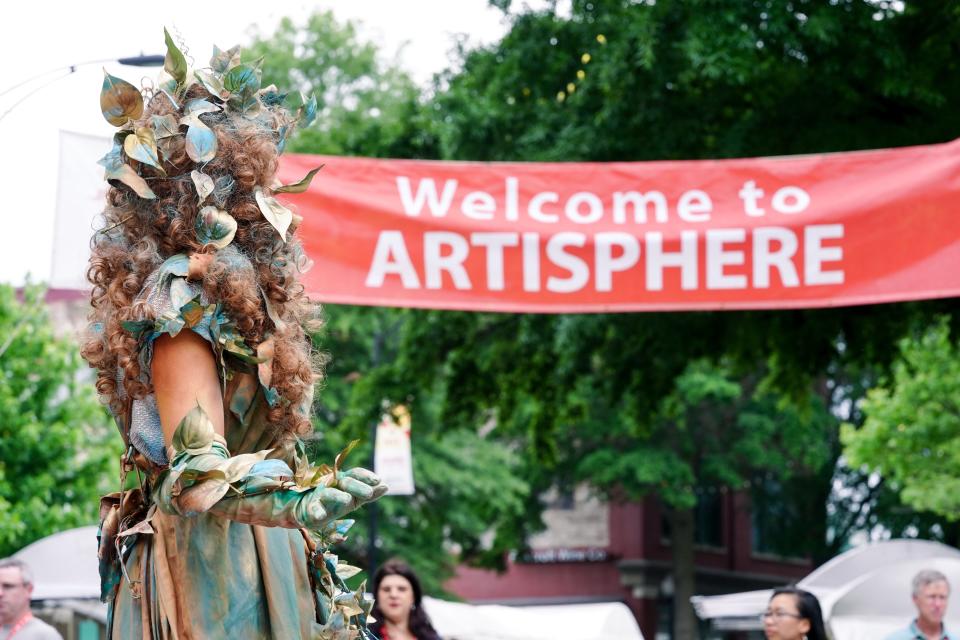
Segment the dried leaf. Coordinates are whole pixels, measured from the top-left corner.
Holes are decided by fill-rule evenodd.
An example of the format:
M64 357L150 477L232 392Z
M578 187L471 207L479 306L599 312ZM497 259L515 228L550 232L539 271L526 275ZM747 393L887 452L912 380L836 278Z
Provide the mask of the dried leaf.
M101 109L105 119L113 126L122 126L129 120L135 120L140 118L143 112L143 99L139 90L131 84L121 79L111 75L104 70L104 78L100 98Z
M339 472L342 467L342 463L353 449L360 443L360 439L354 439L336 456L334 466L334 473Z
M273 358L275 354L275 342L272 336L259 344L256 351L258 358L262 360L258 366L258 377L259 381L263 387L269 388L272 380L273 367Z
M191 173L191 177L196 190L198 194L198 202L201 203L214 191L214 181L210 176L194 169ZM236 224L234 220L234 227Z
M186 327L191 328L197 326L202 320L206 310L199 302L199 297L180 307L180 315Z
M263 216L278 232L281 238L285 241L286 232L292 221L292 212L281 204L274 198L263 193L262 188L256 187L254 191L256 200Z
M164 28L164 35L167 48L164 64L164 70L175 80L178 87L185 84L188 68L186 60L183 54L174 42L166 28Z
M219 77L212 73L204 70L195 70L194 74L199 81L210 94L221 99L225 99L230 94L224 88L223 83Z
M217 249L222 249L231 243L237 230L237 222L230 214L209 204L201 209L196 220L195 227L198 242L204 245L212 245Z
M209 478L182 491L176 499L177 508L185 515L197 514L206 512L229 492L231 486L227 481L215 478Z
M265 306L266 312L268 316L278 330L285 328L286 324L280 317L273 304L263 289L258 287Z
M240 454L227 459L216 468L224 473L225 478L227 482L232 483L239 481L246 476L254 465L266 459L266 457L270 452L270 450L263 450L255 453L245 454Z
M362 614L363 610L359 605L355 596L351 593L344 593L334 597L334 606L344 613L345 616L350 617Z
M121 146L115 142L113 149L97 162L105 168L104 179L110 181L116 180L128 186L140 197L146 199L155 199L156 197L143 178L136 173L131 166L122 161Z
M283 185L274 189L274 193L302 193L306 191L317 172L321 170L326 165L321 165L310 171L306 176L296 183L288 185Z
M360 573L363 570L359 567L341 563L337 567L337 573L340 578L346 580Z
M223 74L232 68L240 64L240 46L235 46L223 51L214 44L213 51L213 55L210 60L210 66L215 72Z
M152 127L139 127L132 133L127 135L124 140L124 151L128 157L155 167L165 175L165 173L159 162L156 140Z
M204 113L220 111L222 108L206 100L200 99L193 99L186 103L184 107L184 113L185 117L191 116L196 117Z
M151 116L151 125L153 129L155 139L159 141L166 138L179 135L179 126L177 120L173 114L166 114L161 116L157 115Z

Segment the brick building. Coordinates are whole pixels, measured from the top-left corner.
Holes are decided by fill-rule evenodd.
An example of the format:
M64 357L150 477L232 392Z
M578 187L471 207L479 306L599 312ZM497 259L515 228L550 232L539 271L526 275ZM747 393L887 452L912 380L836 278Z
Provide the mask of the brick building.
M511 559L505 574L464 567L445 586L469 602L525 605L617 601L626 603L632 609L646 638L650 640L671 639L672 583L670 577L671 549L658 502L652 497L641 502L605 503L592 496L586 488L580 488L571 496L549 499L544 519L548 529L530 540L530 555ZM749 492L715 492L706 495L697 511L696 593L709 595L772 587L799 580L814 568L808 559L779 557L765 551L763 522L752 513Z

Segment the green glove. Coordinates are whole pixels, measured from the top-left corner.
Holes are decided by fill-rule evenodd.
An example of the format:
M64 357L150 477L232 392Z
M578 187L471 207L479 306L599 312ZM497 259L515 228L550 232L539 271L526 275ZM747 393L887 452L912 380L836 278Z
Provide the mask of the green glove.
M267 459L270 450L231 457L221 436L215 434L212 423L199 404L183 418L173 436L170 468L160 479L157 500L160 509L164 512L188 517L207 512L248 524L294 528L318 529L386 493L387 487L373 472L358 467L339 473L326 484L310 487L300 487L294 481L295 474L283 460Z

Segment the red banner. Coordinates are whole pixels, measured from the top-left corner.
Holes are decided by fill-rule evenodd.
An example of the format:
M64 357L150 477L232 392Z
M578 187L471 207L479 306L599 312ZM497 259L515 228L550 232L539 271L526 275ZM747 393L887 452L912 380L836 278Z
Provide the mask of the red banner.
M319 301L370 305L520 312L577 312L793 308L878 303L960 295L960 140L946 144L865 152L755 159L603 163L490 163L389 160L293 155L283 157L280 178L293 183L322 162L326 164L306 193L285 199L305 218L299 233L315 266L304 278L308 291Z

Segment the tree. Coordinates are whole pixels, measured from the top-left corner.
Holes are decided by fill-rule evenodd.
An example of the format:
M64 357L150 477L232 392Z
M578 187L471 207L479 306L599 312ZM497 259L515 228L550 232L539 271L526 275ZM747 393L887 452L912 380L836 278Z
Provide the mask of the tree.
M719 4L711 1L638 3L626 0L574 0L569 16L553 10L509 14L511 29L499 43L463 52L461 61L435 83L434 97L407 121L415 126L396 135L350 137L361 141L349 153L472 160L624 160L713 158L835 151L944 141L956 137L960 118L954 108L960 89L955 70L960 14L953 4L921 0L901 9L889 2L776 0ZM908 328L938 313L957 313L956 301L810 311L556 316L358 310L353 320L390 318L393 352L382 360L367 358L359 371L388 398L435 417L435 425L468 429L496 424L491 435L511 443L522 463L519 468L533 495L558 479L585 478L600 488L621 484L632 492L660 494L661 486L637 480L625 466L615 478L598 464L587 465L584 444L611 438L648 452L678 424L723 406L732 449L753 446L733 415L764 415L792 404L779 428L793 420L803 424L798 436L825 429L823 407L844 397L828 384L867 367L881 375L894 356L890 347ZM682 434L676 434L664 498L683 508L690 496L679 489L692 459ZM696 361L719 369L716 392L738 384L742 394L697 396L685 383ZM825 538L828 522L822 508L839 448L834 428L830 430L828 463L821 468L814 498L822 507L812 538ZM700 468L723 471L721 482L741 480L751 470L728 463L725 450L704 449ZM352 392L367 421L379 411L376 394ZM755 472L781 476L771 459L761 458ZM319 141L312 151L349 147ZM371 354L374 333L359 341ZM536 504L528 501L528 521L535 518ZM648 453L643 464L665 464ZM796 444L774 449L786 457ZM496 0L507 11L510 0Z
M960 349L955 338L951 339L948 318L944 317L939 322L901 340L899 344L899 356L888 382L869 391L862 408L867 417L860 430L849 424L845 425L842 434L846 454L854 466L863 465L880 473L887 481L895 484L904 503L916 509L930 511L954 521L960 518L960 480L954 468L960 457Z
M902 12L892 3L851 0L827 3L775 0L719 5L711 1L638 3L621 0L574 0L569 16L548 10L510 14L511 29L499 43L462 53L462 63L438 83L433 119L443 158L477 160L624 160L715 158L835 151L947 141L960 131L955 105L960 89L954 70L960 14L954 5L927 1L907 3ZM645 452L663 436L661 399L675 392L691 361L729 362L736 379L762 372L761 387L788 393L800 416L810 417L811 393L830 402L829 376L866 367L883 372L891 361L890 345L911 325L940 312L956 313L956 300L917 304L765 313L610 315L537 318L439 314L409 331L410 371L433 371L451 387L465 390L446 411L479 419L494 406L499 425L527 433L540 459L559 463L574 437L622 436L621 429L635 428L636 447ZM596 484L623 483L684 505L669 488L675 479L665 460L683 460L681 436L671 457L646 455L641 461L652 475L667 474L664 488L635 481L636 465L582 467ZM833 429L828 440L831 454L817 489L823 500L830 494L830 474L840 450ZM568 401L576 390L605 418L584 424L585 409ZM689 621L678 618L675 637L688 637ZM620 423L623 403L630 403L629 422ZM821 511L818 532L826 534L826 514ZM733 431L730 446L744 435ZM509 0L494 3L509 11Z
M430 385L415 390L416 402L411 404L416 496L386 496L376 505L384 517L377 536L379 559L399 554L416 568L429 593L443 593L442 584L460 561L501 567L506 551L517 547L530 527L526 515L530 492L518 452L471 422L440 421L436 414L441 398ZM433 140L423 122L423 105L419 90L407 74L394 65L384 63L374 44L360 41L352 24L338 24L328 12L311 15L302 26L285 18L274 34L259 34L249 49L251 57L264 56L264 84L274 83L282 89L317 93L319 105L318 124L298 133L288 148L300 152L381 157L428 157L435 153ZM318 349L331 355L325 387L318 392L315 407L317 438L309 444L316 459L331 459L351 438L367 441L350 456L357 462L370 460L370 431L383 412L412 398L410 390L397 384L393 374L401 326L420 317L419 312L334 305L326 306L327 327L313 339ZM369 506L361 514L344 551L367 564Z
M97 402L88 376L83 375L77 345L71 340L56 336L46 312L43 288L31 285L24 287L21 299L11 285L0 285L0 514L0 557L5 556L42 537L67 528L97 523L99 497L108 491L117 477L120 448L106 413Z
M385 496L377 504L383 518L377 537L379 557L401 556L416 568L428 593L443 594L443 582L461 561L486 566L501 566L506 552L522 543L523 534L530 529L524 517L530 490L521 465L522 457L512 448L471 422L440 419L436 409L442 402L442 390L425 387L413 393L398 384L395 366L399 337L398 328L414 312L345 306L327 307L328 325L315 339L319 347L331 355L326 382L315 403L317 437L311 444L311 454L320 460L330 459L352 438L367 440L353 455L358 461L370 458L370 426L380 419L382 413L399 404L408 405L412 415L411 442L417 493L413 496ZM368 564L369 527L364 510L345 547L346 552Z
M384 157L434 157L435 144L423 123L421 92L409 75L395 64L383 62L381 53L373 43L361 41L352 22L338 23L330 11L313 13L302 26L285 17L272 34L257 33L245 57L256 58L263 56L263 85L276 84L282 91L299 90L318 99L317 123L299 133L288 147L289 151L321 154Z

